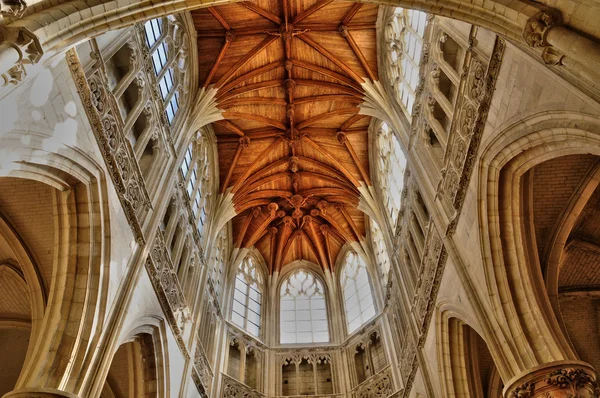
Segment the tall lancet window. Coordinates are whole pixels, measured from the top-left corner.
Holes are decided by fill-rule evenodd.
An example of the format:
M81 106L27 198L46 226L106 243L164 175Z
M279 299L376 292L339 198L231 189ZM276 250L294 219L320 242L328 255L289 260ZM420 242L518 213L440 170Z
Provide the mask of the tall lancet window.
M375 220L371 219L371 234L375 255L377 262L380 274L382 280L384 285L387 284L388 276L391 262L388 253L383 234L378 224Z
M304 270L298 270L286 279L281 286L280 295L280 340L282 344L301 343L320 343L329 341L329 335L326 304L323 285L320 280L311 273Z
M184 180L191 207L196 228L201 237L203 234L207 220L207 204L210 193L209 189L210 171L210 164L208 156L208 146L206 140L200 135L197 140L192 142L186 151L182 165L180 169Z
M179 98L179 75L178 70L179 52L177 40L169 36L169 27L166 18L156 18L145 23L144 28L147 44L150 50L155 73L159 87L160 93L164 103L164 107L168 122L172 123L179 108L180 103Z
M349 251L346 256L341 275L341 286L343 291L344 303L348 333L351 333L357 329L376 315L372 290L366 265L360 256L355 251Z
M220 232L216 239L210 272L209 276L212 281L217 297L221 295L221 281L223 277L223 270L226 266L226 262L229 256L228 247L228 241L227 239L228 233L226 225Z
M410 117L415 100L417 87L419 82L420 63L423 46L423 39L428 15L422 12L398 7L394 11L385 28L386 41L389 46L387 50L390 76L399 101Z
M258 337L260 333L261 317L262 290L263 284L261 276L254 261L251 257L247 257L240 266L235 281L235 285L231 318L232 322L244 329L253 336Z
M396 136L386 123L383 122L378 132L377 142L379 155L378 162L378 181L381 188L382 197L392 228L395 228L401 204L404 174L406 166L406 159Z

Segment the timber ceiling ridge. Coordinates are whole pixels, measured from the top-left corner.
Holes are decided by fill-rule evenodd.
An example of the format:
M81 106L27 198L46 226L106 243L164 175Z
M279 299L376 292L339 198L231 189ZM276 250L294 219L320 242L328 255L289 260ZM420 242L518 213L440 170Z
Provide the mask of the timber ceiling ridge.
M308 249L325 269L331 269L334 264L332 245L361 240L362 235L347 208L358 209L360 182L349 168L325 148L331 146L345 148L364 183L371 185L368 173L346 136L353 134L367 134L368 127L351 127L367 116L359 114L359 105L364 101L363 78L332 52L311 38L309 32L337 32L346 40L366 78L376 81L377 77L350 32L354 30L375 28L373 23L351 23L352 19L362 7L363 3L352 4L338 25L312 22L302 24L306 18L330 4L334 0L321 0L292 17L288 0L283 0L283 16L278 16L249 1L235 3L279 26L271 28L252 28L234 29L220 12L218 6L207 9L222 27L222 31L198 31L199 40L205 37L225 38L203 84L204 89L212 85L217 88L216 101L224 119L216 123L233 135L219 133L218 143L238 143L222 187L222 193L231 188L236 213L244 219L235 242L235 247L252 247L265 238L271 241L267 260L270 272L280 270L286 257L295 241L305 242ZM240 36L266 34L263 39L246 53L215 82L213 82L231 44ZM341 102L351 106L315 115L301 121L295 121L294 105L309 104L322 101ZM238 73L264 50L279 39L284 39L284 59L270 62L236 77ZM297 38L338 68L342 73L304 60L292 58L291 46L293 38ZM243 151L253 140L273 140L233 183L233 174ZM235 106L262 105L286 106L286 122L251 113L231 111ZM285 88L286 98L267 97L238 97L261 89L278 87ZM339 94L322 94L295 98L295 86L304 86L335 90ZM249 80L281 68L286 70L286 78L246 84ZM313 125L339 115L352 115L338 128L320 128ZM292 68L302 68L332 80L293 79ZM304 178L324 181L328 186L299 190L297 182ZM282 145L289 147L288 154L264 165L264 159ZM311 148L322 160L296 154L296 147L302 144ZM247 120L268 126L243 130L233 120ZM291 178L293 189L273 189L273 182ZM335 145L331 143L332 136L338 140Z

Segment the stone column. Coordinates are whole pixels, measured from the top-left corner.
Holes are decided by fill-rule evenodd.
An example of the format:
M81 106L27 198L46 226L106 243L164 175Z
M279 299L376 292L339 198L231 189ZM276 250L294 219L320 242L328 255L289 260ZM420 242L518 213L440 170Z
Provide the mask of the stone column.
M595 398L600 396L600 390L598 386L596 372L588 363L577 361L559 361L537 366L515 377L508 382L504 389L504 398Z

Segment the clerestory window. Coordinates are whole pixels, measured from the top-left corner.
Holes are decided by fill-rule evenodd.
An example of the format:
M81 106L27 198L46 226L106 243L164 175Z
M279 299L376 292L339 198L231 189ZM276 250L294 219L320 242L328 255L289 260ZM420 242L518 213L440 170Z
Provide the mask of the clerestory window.
M411 117L416 96L416 92L419 81L420 65L425 29L427 22L427 14L419 11L397 7L394 12L386 27L386 37L388 46L389 70L398 100L407 114Z
M378 224L375 220L371 219L371 235L376 258L379 270L380 275L384 285L387 284L391 261L390 260L384 238L383 234Z
M168 30L164 18L158 18L145 22L144 27L146 38L146 42L150 50L155 73L159 87L160 94L164 103L164 110L169 124L172 124L180 105L177 75L175 70L176 66L177 50L169 48L169 42L173 44L173 40L167 41Z
M346 256L341 275L341 285L343 292L344 304L348 333L352 333L376 315L372 290L366 265L360 256L355 251L349 251Z
M202 238L207 221L207 206L209 194L210 164L208 154L208 146L206 140L200 135L198 139L192 142L187 149L180 169L185 185L187 193L189 198L194 220L198 233Z
M377 135L378 157L378 181L381 188L382 197L387 214L391 222L392 228L395 228L401 204L401 200L404 175L406 167L406 159L396 136L386 123L382 123Z
M231 317L232 322L244 329L253 336L258 337L260 333L261 319L262 290L263 284L261 276L254 261L251 257L247 257L240 266L236 276Z
M280 295L280 340L281 344L304 343L323 343L329 341L329 334L326 304L323 285L315 275L305 270L298 270L286 279L281 286Z

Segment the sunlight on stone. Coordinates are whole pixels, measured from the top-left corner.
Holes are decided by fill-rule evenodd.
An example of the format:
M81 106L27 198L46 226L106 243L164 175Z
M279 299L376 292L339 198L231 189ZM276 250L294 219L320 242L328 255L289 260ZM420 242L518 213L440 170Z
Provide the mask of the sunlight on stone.
M61 146L75 146L77 139L76 139L78 123L72 118L68 118L63 122L57 123L54 129L54 133L52 137L44 140L43 143L43 149L47 151L54 151L58 150Z
M0 135L8 132L12 130L17 119L18 113L17 98L13 96L9 96L0 101Z
M49 69L44 69L37 75L33 83L30 94L30 100L32 105L40 107L44 105L48 101L53 85L54 79Z

